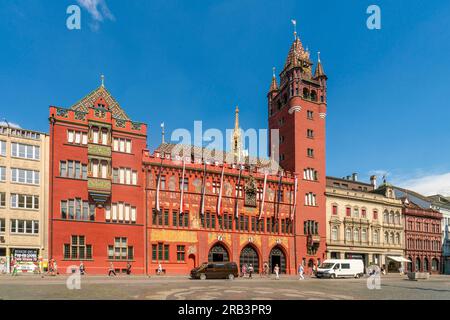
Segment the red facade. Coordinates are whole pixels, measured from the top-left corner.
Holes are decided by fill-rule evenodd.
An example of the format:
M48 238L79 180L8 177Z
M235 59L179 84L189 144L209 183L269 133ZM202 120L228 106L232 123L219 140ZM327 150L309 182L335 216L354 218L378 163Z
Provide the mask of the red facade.
M405 255L412 263L408 264L409 271L420 272L427 272L439 274L440 270L441 260L441 226L442 214L436 211L429 209L424 209L410 202L406 201L404 205L403 212L405 219L405 240L406 248Z
M285 169L295 173L299 179L299 194L297 204L296 235L296 250L297 264L305 261L309 264L325 258L326 242L326 203L325 194L326 184L325 123L327 102L326 95L326 86L327 78L319 58L314 74L308 51L303 48L300 39L296 36L289 53L283 70L280 74L280 85L278 87L275 74L268 95L269 129L274 130L279 130L279 155L280 165ZM318 231L312 233L304 228L304 224L311 221L318 224Z
M162 144L153 154L146 150L146 125L131 121L103 85L69 109L50 107L51 171L49 230L50 236L49 257L56 259L61 268L79 264L82 259L89 274L107 273L111 261L120 272L131 262L133 273L154 274L160 263L168 274L186 274L193 267L208 261L236 261L240 267L244 264L252 264L256 271L261 271L264 263L269 263L271 270L278 263L282 273L295 273L300 262L311 266L325 258L325 148L326 78L320 61L313 76L309 55L296 37L281 75L279 88L274 77L269 94L269 129L280 129L280 168L264 176L264 164L238 166L230 162L207 163L207 158L196 159L191 152L181 158L173 150L174 145ZM297 192L294 187L297 178L298 184ZM183 160L185 164L183 181Z
M106 89L102 86L69 109L50 107L50 171L49 257L56 259L60 269L65 270L69 266L78 265L83 260L88 273L106 273L111 261L115 268L121 271L126 268L127 262L131 262L133 273L144 273L145 213L144 191L145 177L142 173L142 155L146 145L146 125L130 121Z

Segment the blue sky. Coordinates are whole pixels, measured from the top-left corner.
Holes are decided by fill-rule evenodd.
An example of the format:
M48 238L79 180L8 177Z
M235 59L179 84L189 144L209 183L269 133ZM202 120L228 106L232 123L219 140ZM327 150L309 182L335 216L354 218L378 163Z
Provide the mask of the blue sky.
M240 105L241 125L245 128L267 128L267 105L266 96L273 66L281 70L293 38L291 20L296 18L301 41L314 53L319 50L329 79L327 130L327 174L340 177L357 171L365 181L371 173L388 172L390 181L427 193L440 192L450 194L450 110L448 101L450 65L450 2L446 0L378 1L351 0L335 1L263 1L259 0L173 1L70 0L48 1L1 0L0 5L0 90L2 98L0 117L35 130L48 131L48 105L70 106L100 84L100 74L105 74L107 87L133 119L149 123L149 146L152 150L160 140L160 122L165 121L167 133L177 128L192 129L194 120L203 120L203 128L232 128L235 104ZM81 31L66 29L66 7L80 2L98 4L97 9L103 19L95 19L95 12L82 9ZM374 32L366 28L366 8L371 4L378 4L382 11L382 29ZM102 4L106 4L109 12L102 10Z

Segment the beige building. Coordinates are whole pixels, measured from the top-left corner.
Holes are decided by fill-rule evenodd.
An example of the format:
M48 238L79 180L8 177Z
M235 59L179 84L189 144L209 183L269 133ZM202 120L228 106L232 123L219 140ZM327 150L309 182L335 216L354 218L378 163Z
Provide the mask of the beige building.
M357 182L357 174L342 179L327 177L326 199L327 203L327 259L362 259L366 267L373 264L386 267L386 271L397 272L403 259L404 249L404 239L402 209L402 201L395 198L395 194L390 188L386 188L386 194L378 194L376 190L376 178L372 176L370 184Z
M49 135L2 124L0 128L0 270L4 272L9 270L10 262L12 258L21 263L21 269L26 270L30 264L41 256L46 259L47 238L48 204Z

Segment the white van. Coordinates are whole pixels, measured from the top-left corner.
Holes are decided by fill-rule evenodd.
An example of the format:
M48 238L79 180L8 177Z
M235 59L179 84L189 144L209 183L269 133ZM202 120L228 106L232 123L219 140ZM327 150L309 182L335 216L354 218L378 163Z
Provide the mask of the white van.
M364 264L362 260L356 259L351 260L345 259L334 259L330 260L325 260L321 266L317 268L316 278L328 278L351 277L358 278L364 275Z

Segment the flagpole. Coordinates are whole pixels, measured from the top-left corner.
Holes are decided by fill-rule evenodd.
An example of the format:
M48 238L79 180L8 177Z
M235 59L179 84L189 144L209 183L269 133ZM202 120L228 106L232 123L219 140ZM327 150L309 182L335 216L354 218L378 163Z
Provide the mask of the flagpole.
M235 217L238 218L239 218L239 202L240 186L241 179L242 167L243 166L239 165L239 174L238 178L237 187L235 198Z
M204 169L203 178L201 202L201 207L200 214L203 215L204 215L204 202L206 186L206 161L204 161Z
M260 211L259 220L263 219L262 218L263 213L264 211L264 207L265 199L266 187L268 174L269 173L265 172L264 177L263 192L262 196L262 200L260 208Z
M180 215L184 212L183 208L184 202L183 204L184 190L185 172L185 161L183 158L183 167L182 174L181 185L180 202L180 206L179 211Z
M217 210L217 215L221 215L221 204L222 198L223 182L224 174L225 164L223 164L221 176L220 183L219 197L218 201Z

